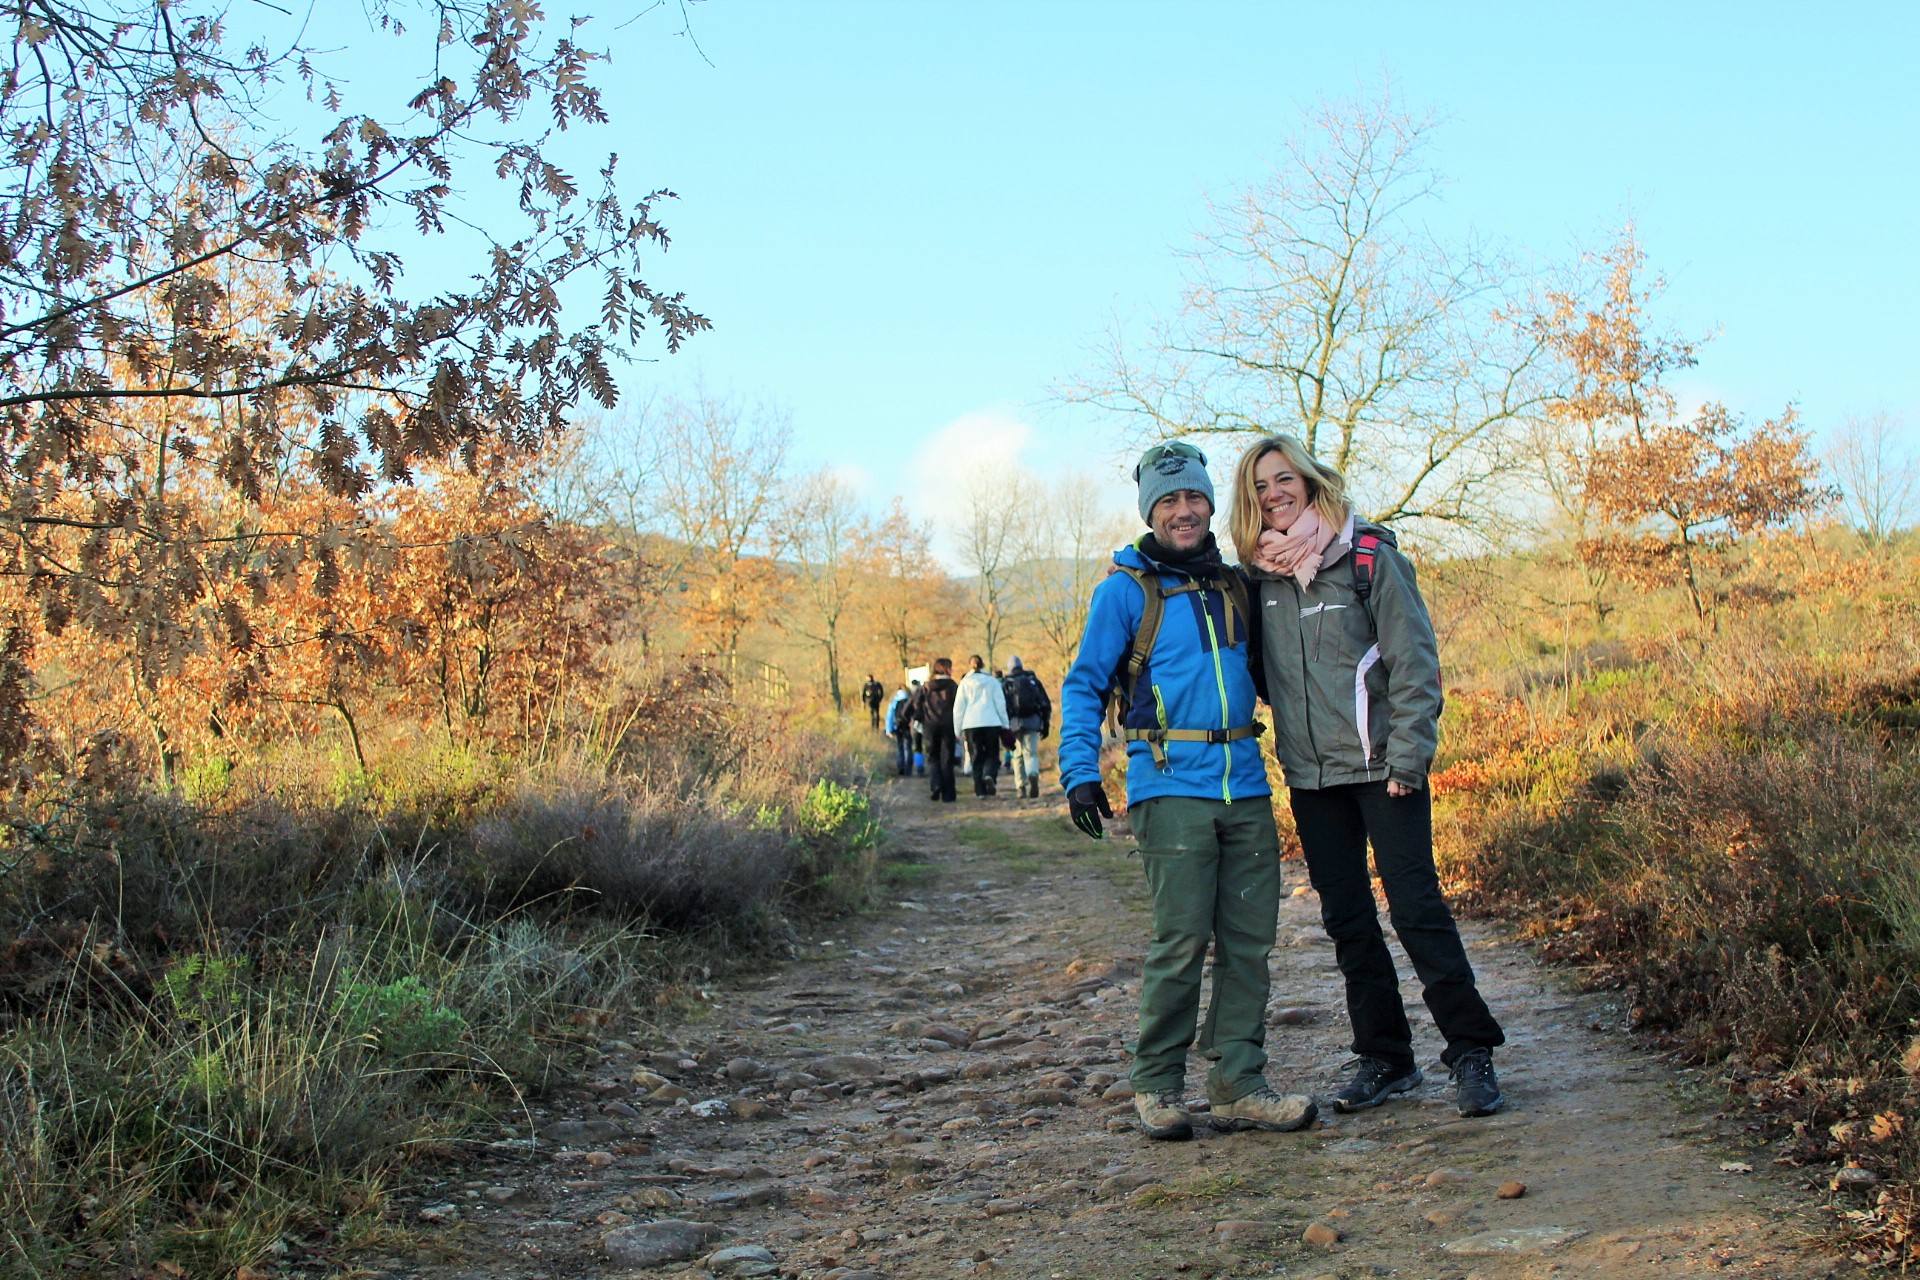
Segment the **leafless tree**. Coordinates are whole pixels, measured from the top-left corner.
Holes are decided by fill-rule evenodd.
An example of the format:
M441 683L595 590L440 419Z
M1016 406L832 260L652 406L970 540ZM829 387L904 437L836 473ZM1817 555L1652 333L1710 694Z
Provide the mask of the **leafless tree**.
M1189 255L1183 308L1137 351L1117 330L1110 338L1103 369L1066 395L1129 416L1145 437L1291 432L1353 481L1366 513L1379 521L1420 520L1458 526L1483 525L1498 508L1501 483L1520 463L1513 443L1548 396L1539 382L1541 343L1521 322L1512 273L1480 243L1444 244L1423 233L1417 216L1434 197L1439 181L1424 159L1430 128L1385 98L1367 106L1324 106L1269 180L1212 209L1212 224Z
M1125 543L1133 526L1112 512L1108 500L1112 491L1084 472L1069 472L1047 488L1042 503L1047 539L1034 563L1030 590L1035 623L1056 657L1060 673L1072 664L1085 628L1093 590L1108 572L1111 552Z
M1828 449L1826 461L1838 488L1846 516L1870 547L1882 545L1912 520L1915 491L1920 488L1920 460L1908 443L1906 423L1884 411L1846 418Z
M984 656L990 669L995 665L997 648L1017 616L1014 587L1018 566L1032 555L1041 510L1030 478L1010 469L1005 475L976 481L966 490L960 549L961 564L972 574L969 613L981 636Z
M858 553L865 534L853 494L845 482L823 469L802 478L785 510L793 557L799 568L799 589L793 606L785 611L792 629L819 646L829 692L836 714L845 714L841 677L842 625L854 598L860 570Z
M660 414L658 506L659 525L686 553L686 563L677 578L684 578L689 602L685 616L704 639L700 646L732 662L748 624L769 611L775 582L773 560L789 547L788 532L779 518L780 500L788 480L786 465L790 420L785 411L769 404L746 408L736 401L702 389L690 398L664 401Z

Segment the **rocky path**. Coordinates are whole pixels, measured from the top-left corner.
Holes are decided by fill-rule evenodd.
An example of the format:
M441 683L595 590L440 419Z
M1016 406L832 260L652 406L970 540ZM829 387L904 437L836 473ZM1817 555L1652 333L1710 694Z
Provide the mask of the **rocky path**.
M1085 842L1053 803L996 798L929 808L918 785L899 784L884 800L891 836L888 908L814 938L783 968L710 991L710 1014L657 1039L636 1031L608 1043L596 1071L533 1118L541 1139L511 1138L406 1209L421 1222L410 1258L371 1259L371 1274L428 1278L761 1275L826 1280L994 1275L1047 1278L1264 1277L1666 1277L1696 1273L1792 1278L1852 1274L1831 1257L1807 1191L1715 1121L1711 1096L1631 1044L1604 998L1581 995L1500 934L1469 925L1468 948L1511 1043L1497 1056L1510 1106L1490 1119L1460 1120L1436 1061L1422 1090L1394 1104L1290 1134L1201 1134L1191 1143L1149 1143L1132 1131L1125 1077L1145 932L1145 893L1129 839ZM1348 1056L1338 977L1301 869L1291 864L1275 954L1269 1076L1279 1088L1326 1094ZM1440 1049L1411 985L1406 993L1429 1058Z

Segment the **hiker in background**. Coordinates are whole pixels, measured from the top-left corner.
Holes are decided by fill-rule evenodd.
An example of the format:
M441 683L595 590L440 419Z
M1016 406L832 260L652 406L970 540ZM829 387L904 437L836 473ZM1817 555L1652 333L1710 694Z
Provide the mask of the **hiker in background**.
M861 691L862 700L869 710L871 727L876 731L882 730L882 723L880 709L885 696L884 687L870 672Z
M1423 985L1423 997L1447 1043L1442 1058L1454 1077L1458 1114L1484 1117L1503 1104L1490 1053L1505 1037L1482 997L1436 873L1428 776L1443 702L1435 636L1412 569L1389 530L1355 518L1340 474L1313 458L1297 438L1281 435L1257 440L1239 460L1230 530L1242 565L1255 588L1262 631L1254 668L1274 715L1275 741L1308 871L1344 980L1358 1071L1334 1096L1340 1111L1367 1109L1422 1082L1393 961L1380 928L1368 870L1369 842L1394 929Z
M1040 771L1040 742L1048 735L1052 711L1050 698L1043 684L1035 674L1024 666L1020 656L1010 658L1009 673L1003 683L1010 725L1016 739L1012 770L1020 796L1036 799L1039 795Z
M1211 1000L1198 1040L1211 1064L1205 1083L1215 1128L1293 1131L1311 1123L1318 1111L1310 1096L1275 1093L1265 1078L1265 1018L1279 894L1279 841L1253 719L1256 697L1248 660L1249 622L1244 583L1222 563L1210 526L1214 490L1201 451L1177 440L1147 449L1135 470L1139 512L1151 531L1113 556L1117 569L1095 588L1077 656L1062 684L1059 766L1075 826L1098 840L1112 811L1100 779L1101 725L1107 698L1118 693L1127 748L1128 812L1152 898L1152 928L1142 976L1139 1028L1131 1072L1137 1123L1153 1139L1191 1138L1192 1119L1183 1097L1188 1050L1195 1040L1202 976L1211 942L1214 954Z
M888 705L885 717L885 730L893 739L895 746L897 776L909 776L913 771L913 756L911 723L906 711L910 694L903 684L893 695Z
M990 796L996 794L1001 754L1001 732L1009 726L1004 694L999 681L986 672L983 660L978 654L970 658L971 670L960 683L954 712L956 724L966 738L974 796Z
M909 712L921 726L925 763L932 801L952 803L956 798L954 768L956 747L954 709L959 685L951 678L952 663L945 657L933 660L929 679L914 692L909 701Z

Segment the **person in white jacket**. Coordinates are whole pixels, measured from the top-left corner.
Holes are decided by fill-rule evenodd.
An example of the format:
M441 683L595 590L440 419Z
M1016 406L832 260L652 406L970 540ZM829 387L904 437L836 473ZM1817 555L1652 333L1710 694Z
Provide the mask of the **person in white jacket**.
M954 708L955 725L966 741L974 796L988 796L996 794L1001 754L1001 734L1009 725L1004 690L1000 681L986 671L983 659L977 654L970 658L971 670L960 682Z

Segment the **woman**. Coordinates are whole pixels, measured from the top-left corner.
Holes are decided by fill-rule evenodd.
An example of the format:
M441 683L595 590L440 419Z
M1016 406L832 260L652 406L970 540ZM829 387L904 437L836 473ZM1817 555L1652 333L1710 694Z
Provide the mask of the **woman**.
M974 796L996 795L1001 755L1001 733L1009 726L1003 688L999 679L987 673L983 658L976 653L970 657L970 671L959 683L954 709L954 722L965 741Z
M1457 1107L1462 1116L1487 1116L1503 1104L1490 1053L1505 1037L1480 995L1459 934L1440 889L1433 855L1430 796L1426 786L1442 704L1436 641L1412 568L1386 528L1355 519L1340 474L1320 463L1291 435L1257 441L1238 462L1230 530L1262 624L1254 678L1274 710L1275 742L1309 873L1345 984L1358 1071L1334 1096L1342 1112L1375 1106L1422 1083L1393 963L1381 932L1365 856L1370 842L1394 928L1423 985L1423 996L1447 1045L1442 1057L1455 1078Z

